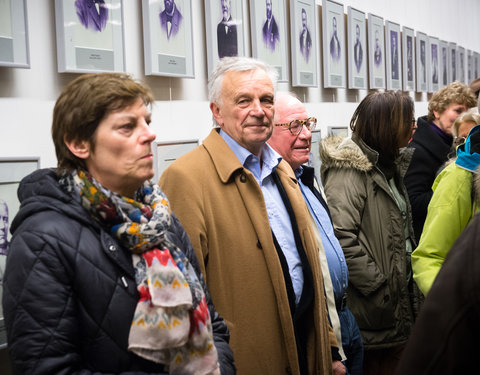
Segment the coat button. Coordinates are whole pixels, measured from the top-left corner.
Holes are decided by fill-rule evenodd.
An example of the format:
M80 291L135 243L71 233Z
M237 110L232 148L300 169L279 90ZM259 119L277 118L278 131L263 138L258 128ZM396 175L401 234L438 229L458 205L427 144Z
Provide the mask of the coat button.
M247 177L245 173L243 171L240 176L240 180L243 184L244 183L247 181Z
M113 252L114 251L116 251L116 247L114 245L110 245L108 249Z

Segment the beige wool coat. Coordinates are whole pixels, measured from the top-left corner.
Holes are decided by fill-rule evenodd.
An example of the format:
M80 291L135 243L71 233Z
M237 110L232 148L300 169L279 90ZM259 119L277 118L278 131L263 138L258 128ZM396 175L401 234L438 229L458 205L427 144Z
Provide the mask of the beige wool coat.
M179 218L191 240L209 288L214 304L227 323L231 334L230 344L233 350L238 373L247 375L260 374L299 374L299 370L294 331L282 268L274 245L262 191L251 172L244 168L231 150L215 128L199 147L172 163L161 176L160 185L169 198L173 211ZM308 341L309 374L332 374L331 346L337 346L335 337L328 322L318 250L310 225L308 212L293 172L288 164L282 161L276 169L293 207L303 243L314 277L314 309L310 316L312 329Z

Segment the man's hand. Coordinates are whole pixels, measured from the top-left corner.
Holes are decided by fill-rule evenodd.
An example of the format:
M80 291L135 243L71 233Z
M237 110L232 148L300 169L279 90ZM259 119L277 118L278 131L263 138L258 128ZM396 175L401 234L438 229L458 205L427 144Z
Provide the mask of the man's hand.
M333 361L332 364L332 368L333 372L331 372L335 375L346 375L346 369L342 362L340 361Z

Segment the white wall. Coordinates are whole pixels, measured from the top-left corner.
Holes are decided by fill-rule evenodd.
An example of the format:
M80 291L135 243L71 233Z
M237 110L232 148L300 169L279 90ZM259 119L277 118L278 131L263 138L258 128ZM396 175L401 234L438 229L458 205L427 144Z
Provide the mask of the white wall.
M56 166L55 154L50 134L51 114L55 100L64 86L78 75L70 73L57 73L54 6L54 0L27 0L31 69L21 69L0 67L0 157L40 156L42 168ZM211 129L211 116L208 108L206 82L207 75L204 6L203 0L192 0L195 61L195 79L184 79L152 76L144 77L143 41L140 0L123 0L125 32L126 70L137 78L144 79L152 88L157 100L153 115L153 126L159 142L192 139L203 139ZM445 40L455 42L469 49L480 52L480 0L344 0L345 14L349 5L366 13L371 12L386 19ZM293 88L298 96L305 101L310 114L317 117L324 135L328 126L347 126L357 104L366 94L367 90L326 89L317 88ZM412 94L416 105L416 115L427 113L428 94ZM292 89L287 83L281 83L278 89L285 90ZM316 0L319 7L319 17L321 1ZM246 10L248 1L243 0ZM322 74L319 69L320 84Z

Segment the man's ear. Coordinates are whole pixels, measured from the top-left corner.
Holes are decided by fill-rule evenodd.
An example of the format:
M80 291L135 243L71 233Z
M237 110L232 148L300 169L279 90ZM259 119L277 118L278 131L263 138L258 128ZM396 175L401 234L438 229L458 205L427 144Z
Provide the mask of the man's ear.
M213 116L217 122L222 128L223 125L223 120L222 116L220 112L220 107L215 103L211 102L210 104L210 108Z
M64 140L65 144L72 154L81 159L87 159L90 155L90 148L88 142L84 140L81 141L77 140L73 140L69 141L65 139Z

